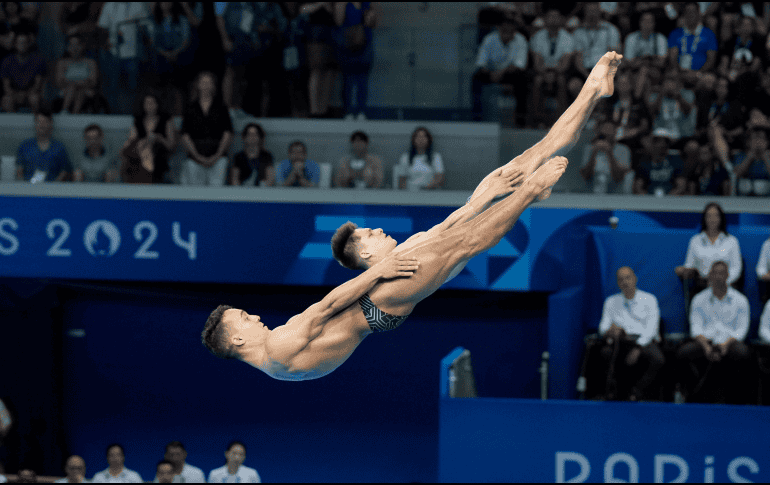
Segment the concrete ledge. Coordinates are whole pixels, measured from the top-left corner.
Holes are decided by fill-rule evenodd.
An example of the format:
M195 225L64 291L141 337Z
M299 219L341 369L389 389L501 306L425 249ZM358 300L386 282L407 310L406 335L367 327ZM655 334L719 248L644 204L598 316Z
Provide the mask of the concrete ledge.
M279 188L225 187L191 187L171 185L87 184L65 183L47 183L43 185L35 185L23 182L0 183L0 197L8 196L113 199L174 200L214 201L221 202L268 202L334 204L356 204L418 206L439 206L458 207L465 204L472 191L435 191L413 192L384 189L376 190ZM684 197L668 197L583 194L554 194L548 199L532 206L543 208L577 208L598 210L658 211L665 212L701 212L708 202L718 201L727 213L770 213L770 199L730 197L719 198L702 196Z

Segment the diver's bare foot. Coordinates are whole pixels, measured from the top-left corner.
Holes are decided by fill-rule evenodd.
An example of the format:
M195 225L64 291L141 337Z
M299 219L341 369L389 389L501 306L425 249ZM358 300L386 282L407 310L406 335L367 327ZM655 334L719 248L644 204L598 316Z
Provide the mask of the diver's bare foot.
M564 156L558 156L550 159L533 173L531 178L533 183L542 189L536 200L544 200L550 196L552 188L565 172L569 161Z
M598 90L600 97L608 97L612 95L614 91L614 77L623 56L613 51L606 53L597 63L592 70L586 82L587 85L595 86Z

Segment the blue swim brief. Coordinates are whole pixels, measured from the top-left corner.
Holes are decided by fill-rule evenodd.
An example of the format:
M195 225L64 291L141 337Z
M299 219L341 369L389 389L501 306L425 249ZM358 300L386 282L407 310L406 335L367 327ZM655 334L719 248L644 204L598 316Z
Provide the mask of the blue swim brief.
M364 294L358 301L369 325L373 332L381 332L395 329L402 323L405 321L408 315L399 316L391 315L382 311L375 306L371 300L368 294Z

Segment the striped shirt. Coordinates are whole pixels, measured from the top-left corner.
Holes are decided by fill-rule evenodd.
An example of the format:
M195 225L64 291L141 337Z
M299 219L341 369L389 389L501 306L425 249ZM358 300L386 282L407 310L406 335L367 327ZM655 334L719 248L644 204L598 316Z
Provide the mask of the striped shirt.
M728 284L731 284L739 278L742 268L742 261L740 247L736 237L720 232L716 242L712 244L704 231L692 237L689 243L686 258L684 265L685 267L697 270L701 277L707 278L713 263L717 261L723 261L727 263L729 272Z
M748 299L732 287L728 287L726 295L720 300L714 296L712 289L708 288L695 296L691 304L690 323L690 332L692 337L702 335L717 345L725 342L731 337L741 342L748 334L750 313Z

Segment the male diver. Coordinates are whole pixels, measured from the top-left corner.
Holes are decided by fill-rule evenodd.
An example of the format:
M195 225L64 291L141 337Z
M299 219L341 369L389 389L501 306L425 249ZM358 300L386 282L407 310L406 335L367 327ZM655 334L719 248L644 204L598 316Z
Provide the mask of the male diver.
M324 299L271 330L262 323L259 317L222 304L208 318L202 336L203 344L218 357L237 358L280 380L307 380L325 376L341 366L368 334L395 328L405 320L417 303L436 291L443 283L457 274L472 257L495 246L513 226L521 214L533 201L546 198L567 167L567 159L558 155L573 146L598 100L613 94L613 78L623 56L610 51L597 62L577 98L542 140L506 165L492 172L482 181L466 204L429 231L415 234L400 245L380 229L358 228L350 222L339 228L332 240L333 253L343 266L365 270L361 274L331 291ZM504 199L491 206L496 199L506 195Z

